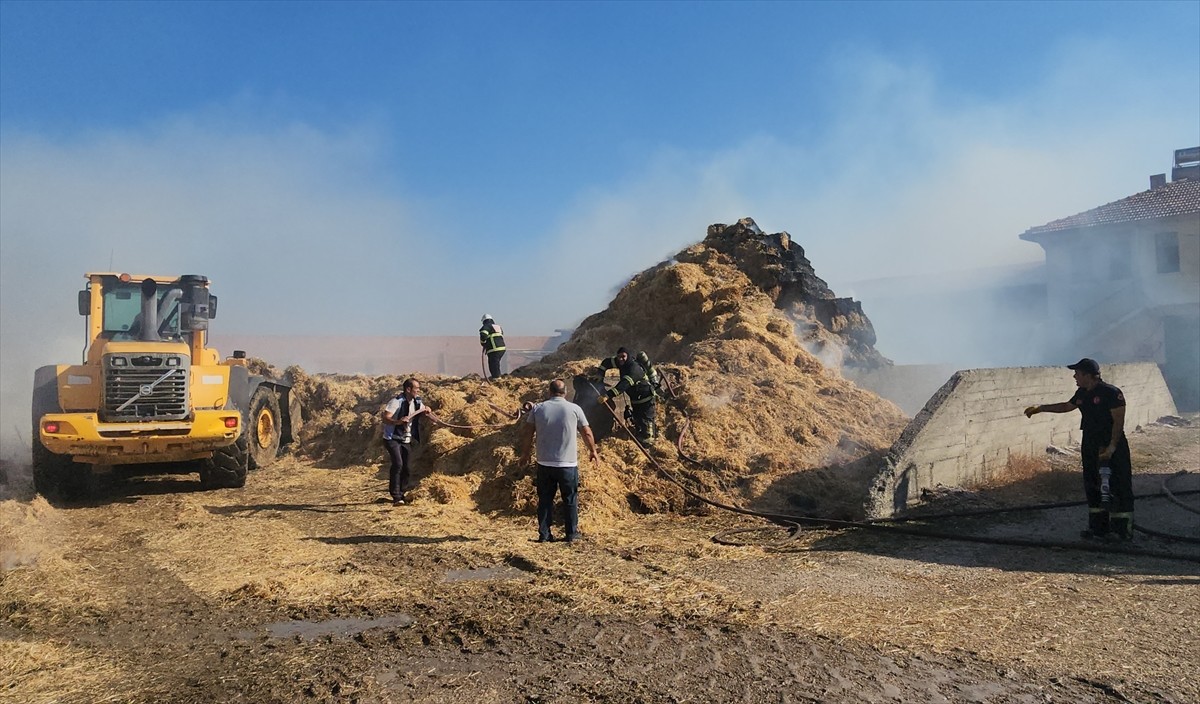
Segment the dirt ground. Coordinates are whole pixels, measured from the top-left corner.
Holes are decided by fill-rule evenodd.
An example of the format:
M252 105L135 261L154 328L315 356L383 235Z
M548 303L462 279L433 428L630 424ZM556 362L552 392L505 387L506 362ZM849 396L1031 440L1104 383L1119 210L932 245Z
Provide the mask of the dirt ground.
M385 502L385 472L377 465L326 468L288 458L253 474L243 490L201 491L195 475L111 476L88 502L52 505L12 481L0 506L0 702L1200 702L1200 563L1180 560L1058 549L1012 547L863 532L809 530L779 547L718 545L711 536L731 528L764 526L737 538L765 544L785 536L777 526L723 512L694 516L660 514L589 526L585 470L581 543L537 544L533 516L440 502L419 487L406 507ZM1200 489L1200 424L1148 426L1131 435L1140 492L1153 493L1177 470L1193 471L1170 484L1175 492ZM984 490L950 493L937 504L960 507L1080 498L1069 454L1050 471ZM939 530L1071 540L1085 520L1084 508L1072 508L936 522ZM1145 498L1137 506L1139 524L1200 538L1200 518L1163 498ZM1140 535L1134 546L1200 558L1198 547ZM1197 508L1200 496L1185 493L1179 500Z

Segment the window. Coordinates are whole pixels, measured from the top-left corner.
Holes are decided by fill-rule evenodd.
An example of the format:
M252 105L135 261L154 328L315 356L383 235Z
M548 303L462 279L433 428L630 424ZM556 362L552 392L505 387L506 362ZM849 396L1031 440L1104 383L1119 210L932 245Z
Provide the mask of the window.
M1178 238L1177 234L1173 232L1156 233L1156 251L1157 273L1173 273L1180 271L1180 262Z
M118 283L114 276L111 281L105 281L103 304L102 334L107 338L119 340L137 339L140 333L141 313L141 300L140 283ZM162 339L179 339L179 300L181 292L178 288L170 288L162 286L156 291L158 327L158 336Z
M126 339L130 338L137 333L131 330L135 326L135 321L140 320L140 293L137 287L131 284L118 284L104 289L103 328L104 333L114 333Z

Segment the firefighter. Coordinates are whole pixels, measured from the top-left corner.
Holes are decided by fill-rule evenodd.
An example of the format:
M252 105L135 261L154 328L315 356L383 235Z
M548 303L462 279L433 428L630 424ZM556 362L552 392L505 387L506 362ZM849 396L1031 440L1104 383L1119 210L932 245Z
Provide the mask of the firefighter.
M490 379L495 379L501 376L501 362L506 350L502 327L495 323L490 315L486 314L481 317L481 327L479 331L480 344L487 357Z
M1073 371L1077 389L1071 399L1065 402L1030 406L1023 411L1028 418L1040 412L1064 413L1080 410L1082 432L1081 457L1086 498L1089 506L1089 526L1081 534L1083 538L1130 540L1133 536L1133 513L1134 507L1130 450L1124 431L1126 401L1120 389L1101 380L1099 364L1094 360L1085 358L1067 368Z
M635 357L635 361L641 365L646 374L647 379L655 392L656 397L662 397L662 381L658 371L653 365L645 351L639 351Z
M638 439L644 443L653 443L656 437L655 414L656 416L655 389L646 370L638 360L631 357L627 349L621 346L614 357L603 360L598 367L598 375L602 379L607 370L616 368L619 372L619 379L617 384L606 392L601 401L606 403L625 393L629 399L626 405L626 420L631 423ZM645 357L648 365L649 361L644 352L637 357Z

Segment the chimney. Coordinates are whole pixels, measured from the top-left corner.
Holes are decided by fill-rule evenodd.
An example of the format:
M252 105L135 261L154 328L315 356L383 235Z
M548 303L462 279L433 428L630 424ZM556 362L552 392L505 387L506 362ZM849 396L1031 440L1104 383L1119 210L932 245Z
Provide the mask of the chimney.
M1150 176L1150 189L1155 190L1161 188L1166 185L1166 173L1156 174Z

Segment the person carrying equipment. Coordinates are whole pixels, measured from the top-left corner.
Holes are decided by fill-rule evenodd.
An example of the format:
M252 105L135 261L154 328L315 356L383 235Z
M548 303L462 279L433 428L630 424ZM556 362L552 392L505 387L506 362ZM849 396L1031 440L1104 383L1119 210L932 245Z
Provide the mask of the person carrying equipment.
M1099 364L1094 360L1086 358L1066 367L1073 371L1077 390L1067 402L1030 406L1023 411L1027 418L1039 413L1065 413L1077 410L1081 412L1081 455L1085 492L1089 508L1089 525L1081 534L1083 538L1129 540L1133 538L1133 517L1134 505L1130 448L1124 432L1126 401L1121 389L1101 380Z
M620 377L617 384L606 392L601 401L607 403L624 393L628 398L625 411L626 419L632 426L639 441L646 443L653 443L656 437L656 427L655 423L656 409L655 401L656 393L646 369L637 359L631 358L626 347L620 347L614 357L604 359L597 369L601 381L608 369L617 369ZM636 355L649 363L648 356L643 352Z
M487 356L490 380L502 377L501 362L506 350L502 327L495 323L490 315L486 314L481 317L482 326L479 331L480 344Z
M420 416L430 412L420 396L420 384L416 379L410 378L403 382L402 393L390 400L381 412L383 428L383 441L391 461L389 472L389 493L395 506L404 505L409 487L410 473L410 455L414 445L419 444L422 438Z

